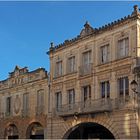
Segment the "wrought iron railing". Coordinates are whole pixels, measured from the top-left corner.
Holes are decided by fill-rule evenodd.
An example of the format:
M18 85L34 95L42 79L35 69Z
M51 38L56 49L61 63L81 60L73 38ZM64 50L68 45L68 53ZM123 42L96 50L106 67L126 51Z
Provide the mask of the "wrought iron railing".
M25 109L22 109L22 117L29 117L29 108Z
M0 112L0 119L3 119L4 117L4 112Z
M5 112L5 117L4 115L5 118L10 117L13 115L11 110L10 112L6 111L8 112Z
M92 70L93 64L91 63L87 64L85 64L80 66L79 69L79 75L82 76L90 74L92 74Z
M111 98L103 99L105 98L93 100L88 100L84 102L85 101L81 102L77 102L73 104L69 104L61 105L59 108L55 109L55 113L60 116L67 116L72 115L76 113L80 114L91 113L108 112L113 111L115 109L132 108L133 108L132 102L131 102L130 98L126 97L127 98L121 98L109 99Z

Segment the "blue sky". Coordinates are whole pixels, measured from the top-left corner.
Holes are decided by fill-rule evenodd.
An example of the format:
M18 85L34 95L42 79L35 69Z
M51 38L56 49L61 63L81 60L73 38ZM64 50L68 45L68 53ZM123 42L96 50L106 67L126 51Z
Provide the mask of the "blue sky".
M4 1L0 1L0 80L4 80L8 77L8 73L14 70L15 65L18 65L22 67L27 66L31 71L36 69L39 67L44 67L49 72L49 58L46 54L49 48L51 42L53 41L55 45L62 43L65 39L70 39L78 35L83 27L83 26L87 19L93 28L97 28L103 25L118 19L132 13L134 4L136 4L140 6L140 2L136 1L125 1L121 2L119 1L112 2L114 1L98 1L100 2L92 1L87 2L85 1L81 1L73 2L75 1L68 2L60 1L62 2L52 1L34 1L36 2L30 1L22 1L24 2L16 1Z

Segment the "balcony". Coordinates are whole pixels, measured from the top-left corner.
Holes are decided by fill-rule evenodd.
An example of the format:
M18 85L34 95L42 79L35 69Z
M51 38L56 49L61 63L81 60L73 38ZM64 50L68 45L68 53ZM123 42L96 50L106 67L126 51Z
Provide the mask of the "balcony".
M91 62L90 64L86 64L79 67L79 76L91 75L92 74L92 70L93 64Z
M36 116L43 115L44 113L44 109L45 111L44 106L45 105L40 105L42 106L37 106L36 109Z
M120 109L129 108L129 110L132 106L132 103L130 99L117 99L119 98L114 99L110 99L110 98L105 99L101 98L103 99L92 100L88 100L85 102L78 102L74 104L67 104L63 105L60 107L56 109L55 108L55 113L59 116L70 116L76 114L74 113L82 114L93 113L110 112L114 110L115 109Z
M4 117L4 112L0 112L0 119L3 119Z
M29 109L22 109L22 117L29 117Z
M12 112L7 112L9 111L5 112L5 118L13 117L11 116L13 115Z

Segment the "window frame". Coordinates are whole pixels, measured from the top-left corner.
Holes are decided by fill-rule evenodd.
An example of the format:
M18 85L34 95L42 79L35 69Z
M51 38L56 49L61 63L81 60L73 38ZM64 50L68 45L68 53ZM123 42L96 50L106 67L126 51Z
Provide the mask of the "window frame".
M55 95L55 107L58 111L62 106L62 92L60 91L58 92L56 92Z
M129 38L130 37L126 36L122 38L119 38L117 41L117 59L119 59L124 58L129 56ZM122 43L123 44L124 43L125 40L125 46L124 46L118 45ZM125 54L120 55L122 54L121 53L120 49L123 51L121 52ZM127 43L126 44L126 42L127 42ZM124 52L125 52L126 53L124 53Z
M129 77L127 76L122 77L118 78L118 93L119 97L122 97L129 96Z
M7 115L10 115L12 112L12 97L10 96L6 98L6 111Z
M61 59L60 61L56 61L55 64L55 70L54 77L56 78L62 76L63 70L63 61Z
M76 71L76 60L75 62L76 58L75 56L70 56L69 58L68 56L67 63L68 61L67 66L67 73L72 73Z
M108 43L105 44L100 46L100 64L104 64L110 61L109 59L110 55L110 51L109 50L110 44ZM102 60L105 58L103 58L104 54L103 56L103 51L106 47L106 61Z
M104 81L100 82L100 92L101 98L110 98L110 84L109 80Z

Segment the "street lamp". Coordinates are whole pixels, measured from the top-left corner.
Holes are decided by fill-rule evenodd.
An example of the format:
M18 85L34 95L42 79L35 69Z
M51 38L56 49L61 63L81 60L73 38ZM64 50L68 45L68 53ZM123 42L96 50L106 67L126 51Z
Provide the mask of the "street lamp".
M138 120L138 122L137 122L137 129L138 129L138 139L139 139L139 103L138 103L138 99L140 94L140 92L139 93L137 89L138 89L138 83L134 80L130 83L130 85L133 92L136 95L137 99L136 100L137 101L137 107L136 110L137 112L136 112L137 113L136 116L137 116L137 120ZM135 106L135 98L134 98L134 106ZM134 97L135 97L135 96Z
M134 93L138 93L138 91L136 91L138 86L138 83L134 80L130 83L131 87L131 88Z

